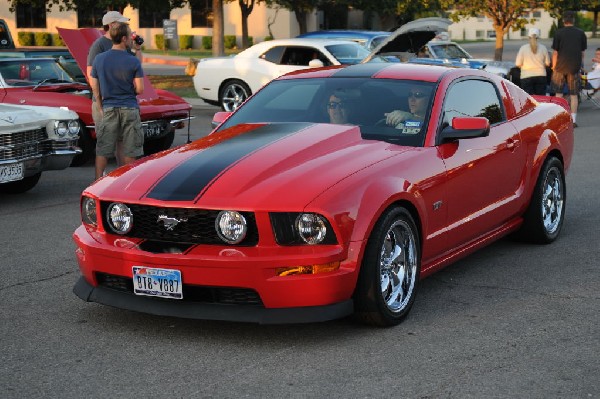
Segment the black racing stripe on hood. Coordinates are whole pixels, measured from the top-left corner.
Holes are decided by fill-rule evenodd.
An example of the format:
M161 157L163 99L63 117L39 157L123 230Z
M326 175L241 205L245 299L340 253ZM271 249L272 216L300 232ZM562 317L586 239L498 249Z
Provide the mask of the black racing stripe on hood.
M262 126L231 138L201 151L166 174L162 180L156 184L145 197L165 201L192 201L201 195L210 185L212 181L226 170L241 160L254 152L290 135L294 134L313 124L307 123L287 123L285 124L273 124Z
M337 70L333 75L333 77L338 78L368 78L372 77L384 69L393 65L392 63L380 62L369 62L369 63L353 65L348 67Z

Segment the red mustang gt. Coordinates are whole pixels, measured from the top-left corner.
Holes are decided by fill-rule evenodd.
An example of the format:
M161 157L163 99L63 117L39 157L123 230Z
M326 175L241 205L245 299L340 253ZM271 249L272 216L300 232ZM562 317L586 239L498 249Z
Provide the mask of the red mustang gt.
M477 249L511 233L535 243L551 243L561 232L566 204L565 177L573 152L573 125L564 101L543 97L535 99L505 79L478 70L391 63L371 63L347 67L333 67L290 74L272 81L232 114L219 113L220 126L206 138L140 160L137 164L124 166L85 189L81 201L82 224L74 233L77 257L82 274L73 291L84 300L147 313L191 318L273 323L322 321L355 314L360 320L377 325L396 325L408 314L416 296L419 280ZM336 112L345 118L332 120Z

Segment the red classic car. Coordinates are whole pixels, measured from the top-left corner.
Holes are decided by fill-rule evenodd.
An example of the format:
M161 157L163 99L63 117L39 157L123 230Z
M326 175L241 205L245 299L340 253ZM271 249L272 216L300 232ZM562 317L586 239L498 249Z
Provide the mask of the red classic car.
M536 100L508 81L483 71L396 63L370 63L346 67L332 67L294 73L273 80L233 113L218 113L216 119L223 122L209 136L120 168L87 188L81 198L82 225L75 231L76 253L82 275L73 290L81 299L146 313L193 318L275 323L323 321L355 314L360 320L377 325L399 324L411 309L421 279L509 233L535 243L550 243L558 237L563 223L566 201L565 175L573 154L573 126L565 101L541 97ZM330 124L330 113L344 109L348 120Z
M91 111L91 90L87 84L76 81L64 68L64 63L60 59L27 57L11 58L0 58L0 102L5 103L68 107L79 115L82 127L80 134L79 145L83 152L73 160L73 165L81 165L93 157L95 149L95 129ZM141 116L145 137L144 151L148 155L171 147L176 128L182 128L190 116L191 105L183 99L167 91L154 89L146 76L144 93L138 96ZM69 47L81 70L85 71L87 54L90 44L102 34L96 29L83 29L75 30L59 28L60 34Z

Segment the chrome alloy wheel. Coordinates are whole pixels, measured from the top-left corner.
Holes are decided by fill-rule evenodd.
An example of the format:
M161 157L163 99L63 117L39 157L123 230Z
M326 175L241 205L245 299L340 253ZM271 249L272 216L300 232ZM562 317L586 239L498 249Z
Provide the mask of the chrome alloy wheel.
M389 310L395 313L402 311L408 304L413 295L417 276L417 251L416 242L413 231L405 221L401 220L397 220L390 227L387 232L381 249L380 262L380 285L382 297Z
M562 219L562 215L564 204L564 189L561 177L561 172L557 167L552 167L548 172L545 178L543 189L542 202L542 218L545 230L549 234L554 234L559 227Z
M222 99L222 104L225 111L232 112L234 111L247 99L249 95L246 90L241 84L237 83L229 83L223 92Z

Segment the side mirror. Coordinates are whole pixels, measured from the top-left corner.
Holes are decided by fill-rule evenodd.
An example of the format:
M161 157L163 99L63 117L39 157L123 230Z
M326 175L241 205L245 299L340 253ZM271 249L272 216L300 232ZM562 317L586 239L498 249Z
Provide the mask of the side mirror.
M490 124L488 119L484 117L456 117L452 119L452 125L444 128L441 133L441 142L451 141L461 139L484 137L488 136L490 131Z
M222 111L215 113L215 114L211 123L212 128L214 129L217 127L227 119L232 113L233 112L229 112Z
M324 65L324 64L321 60L317 59L311 59L313 60L309 61L308 66L311 68L316 68L323 67Z

